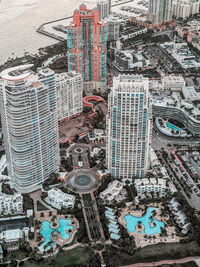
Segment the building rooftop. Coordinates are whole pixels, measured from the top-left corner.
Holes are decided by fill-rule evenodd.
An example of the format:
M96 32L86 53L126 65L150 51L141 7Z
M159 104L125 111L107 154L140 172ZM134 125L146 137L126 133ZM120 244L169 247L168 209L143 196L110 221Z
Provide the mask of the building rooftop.
M30 65L23 65L17 66L7 69L3 71L2 71L0 75L2 79L9 81L18 81L23 80L29 77L31 73L30 70L31 67L33 67L33 64L28 64Z
M200 93L197 93L194 86L186 86L182 88L182 91L185 99L190 101L199 100L200 100Z

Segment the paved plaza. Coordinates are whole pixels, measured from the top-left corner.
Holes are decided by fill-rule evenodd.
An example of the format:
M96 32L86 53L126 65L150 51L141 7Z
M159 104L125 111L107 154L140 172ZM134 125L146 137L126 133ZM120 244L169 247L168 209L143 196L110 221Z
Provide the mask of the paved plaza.
M67 187L68 189L77 193L84 193L91 192L97 189L99 185L100 181L100 180L97 174L91 170L85 169L78 169L80 170L75 170L71 172L67 179Z

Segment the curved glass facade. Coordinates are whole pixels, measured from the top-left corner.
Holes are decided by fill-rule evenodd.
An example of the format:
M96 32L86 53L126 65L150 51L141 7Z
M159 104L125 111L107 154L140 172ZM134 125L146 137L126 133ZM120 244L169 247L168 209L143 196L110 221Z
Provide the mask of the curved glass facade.
M59 146L58 125L56 105L56 98L55 75L53 71L49 69L40 69L37 74L31 73L26 79L14 79L14 77L11 80L1 79L0 84L0 105L5 146L8 168L8 172L16 186L16 190L26 192L33 191L40 187L44 180L48 178L51 173L59 170L60 157L59 154ZM14 76L17 71L16 69L10 76Z

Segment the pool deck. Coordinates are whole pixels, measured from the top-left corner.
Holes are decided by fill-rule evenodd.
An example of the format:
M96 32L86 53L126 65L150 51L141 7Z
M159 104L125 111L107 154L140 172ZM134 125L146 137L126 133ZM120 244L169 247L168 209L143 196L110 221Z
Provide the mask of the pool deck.
M136 231L130 233L128 234L135 237L136 246L138 247L142 247L153 244L156 244L160 242L170 243L171 242L178 242L180 241L180 237L175 236L175 227L173 226L168 226L166 221L169 219L169 216L166 217L163 217L162 220L165 224L165 229L167 230L168 236L166 237L161 237L160 234L154 234L150 236L146 235L144 232L144 227L145 226L141 225L143 227L139 229L137 224L136 227ZM123 209L121 215L118 220L120 224L122 224L126 229L126 221L124 220L124 216L128 214L129 214L136 217L140 217L144 215L144 209L150 207L154 207L158 209L157 212L158 212L156 216L154 218L160 221L161 221L160 211L161 211L162 204L161 203L157 204L153 203L147 206L141 205L139 210L134 209L134 206L130 207L127 207ZM140 234L137 232L139 231L143 232Z
M69 225L73 225L73 228L70 233L67 231L68 235L69 233L69 238L65 239L64 240L59 233L58 236L56 240L51 240L54 241L55 241L55 244L53 246L54 249L56 246L56 244L62 247L67 244L71 243L72 242L77 231L79 227L79 223L77 219L75 217L71 217L69 214L68 218L65 218L65 215L57 215L57 221L62 218L66 220L69 219L72 221L69 224ZM38 248L41 241L37 242L34 238L34 240L30 241L30 245L34 248ZM48 220L51 224L51 217L46 217L40 218L40 222L46 221ZM38 235L42 228L42 226L41 224L41 228L36 230ZM38 252L39 254L43 254L43 252L39 251ZM43 241L44 243L45 239L43 236ZM74 224L71 223L74 222ZM60 226L56 227L57 228Z

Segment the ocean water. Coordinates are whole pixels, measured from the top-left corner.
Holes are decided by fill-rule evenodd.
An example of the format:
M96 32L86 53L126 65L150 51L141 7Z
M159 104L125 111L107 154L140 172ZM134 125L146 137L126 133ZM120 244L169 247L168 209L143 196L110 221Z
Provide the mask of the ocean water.
M43 23L53 20L73 15L72 14L74 9L78 8L81 3L84 3L90 8L95 6L96 0L0 0L0 23L1 27L0 34L0 64L4 63L9 57L13 57L22 56L25 51L32 53L37 52L38 48L46 46L52 44L56 42L55 40L48 37L40 34L36 32L36 29Z

